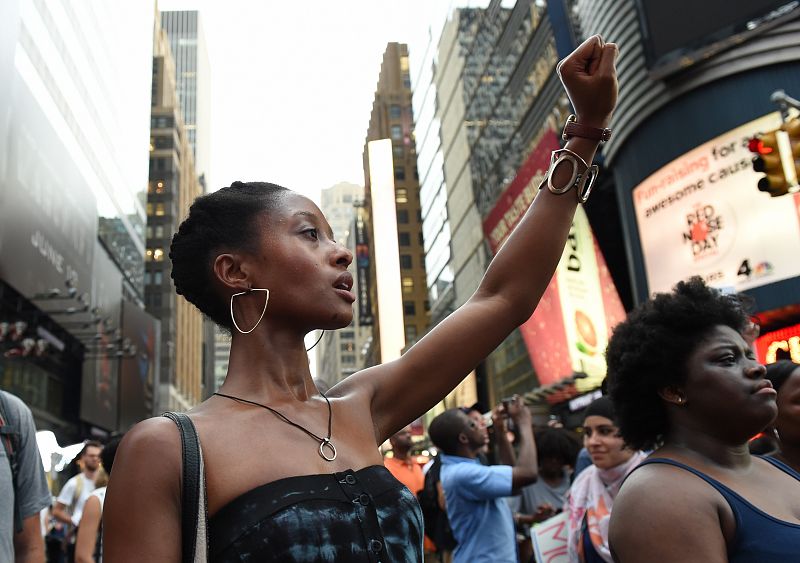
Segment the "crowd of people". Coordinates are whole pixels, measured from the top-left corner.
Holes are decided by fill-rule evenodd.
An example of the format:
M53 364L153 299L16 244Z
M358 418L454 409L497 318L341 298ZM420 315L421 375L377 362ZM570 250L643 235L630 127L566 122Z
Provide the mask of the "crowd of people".
M140 561L421 562L426 557L461 563L533 561L540 546L536 530L559 517L565 531L562 557L571 562L796 562L800 550L798 390L800 374L792 365L767 369L756 361L748 337L749 321L743 303L692 278L642 304L615 328L607 350L609 394L588 405L581 426L583 451L568 428L534 428L531 412L520 396L504 400L492 410L491 449L485 414L479 406L446 410L431 421L427 432L439 452L424 473L411 456L413 443L407 426L439 402L481 361L532 314L559 262L577 205L589 197L589 167L617 103L616 46L593 35L557 66L576 115L533 203L491 263L475 295L394 361L355 373L323 393L316 387L309 369L303 337L313 330L346 328L352 319L352 253L336 240L324 216L310 200L275 184L238 182L195 200L171 245L172 276L177 292L232 335L228 374L220 390L189 413L167 413L136 425L122 440L107 489L97 484L101 461L109 471L116 448L87 442L78 475L63 487L52 513L64 528L63 543L78 561ZM3 392L3 454L11 463L0 463L0 560L43 561L44 553L39 512L51 502L32 435L31 412L12 396ZM750 438L764 432L775 440L769 456L750 455ZM378 448L389 439L395 456L385 461Z
M19 398L0 389L0 438L3 442L0 451L0 531L0 562L102 563L101 525L103 500L117 446L123 436L114 436L104 445L97 441L87 439L70 466L76 469L77 473L59 485L59 479L50 484L45 473L36 438L36 432L31 411Z

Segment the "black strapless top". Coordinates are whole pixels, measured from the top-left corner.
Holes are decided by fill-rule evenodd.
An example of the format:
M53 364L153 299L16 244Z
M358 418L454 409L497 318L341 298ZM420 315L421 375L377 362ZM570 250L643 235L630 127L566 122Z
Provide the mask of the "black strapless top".
M248 491L219 510L209 521L210 559L214 563L248 561L294 563L369 562L396 563L420 563L423 559L423 522L420 508L415 496L380 464L353 471L284 478Z

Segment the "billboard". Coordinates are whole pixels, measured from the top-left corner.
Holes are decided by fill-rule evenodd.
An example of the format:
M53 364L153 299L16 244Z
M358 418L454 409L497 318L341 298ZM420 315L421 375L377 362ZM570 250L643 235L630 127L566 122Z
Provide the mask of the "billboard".
M649 293L670 291L676 282L694 275L703 277L710 286L737 292L758 287L800 275L800 193L774 198L756 189L760 174L753 171L747 141L756 134L777 129L782 123L777 112L740 126L697 147L661 168L633 189L632 196Z
M585 211L579 205L563 253L555 273L533 315L519 328L540 383L544 385L556 382L577 372L586 373L590 377L577 381L576 386L580 391L597 387L605 376L606 370L604 352L612 327L626 316L602 254L592 232ZM497 252L522 217L535 196L537 189L549 166L551 152L560 148L559 140L554 131L548 129L484 221L483 227L493 253Z
M119 361L120 367L119 430L126 430L141 420L152 416L158 365L160 337L160 321L134 304L125 301L122 308L122 343L123 355Z
M80 418L101 428L114 429L117 424L118 375L118 360L111 350L115 345L116 331L121 326L122 274L97 239L95 245L91 293L91 304L100 319L96 324L90 325L91 331L87 330L87 335L82 338L87 349L84 359L82 375L81 391Z
M359 324L363 326L369 326L374 323L370 293L370 257L369 240L365 218L365 211L360 207L356 209L355 227L356 257L356 268L358 292L358 304Z
M739 44L758 34L797 16L800 4L793 0L750 0L746 2L731 2L727 0L706 0L702 2L691 0L674 0L668 3L661 0L636 0L638 8L646 61L654 78L660 78L708 58L719 52Z

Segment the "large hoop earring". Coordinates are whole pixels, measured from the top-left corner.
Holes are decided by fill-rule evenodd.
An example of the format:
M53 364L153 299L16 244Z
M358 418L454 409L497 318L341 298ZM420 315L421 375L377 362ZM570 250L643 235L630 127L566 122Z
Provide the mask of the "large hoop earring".
M250 288L248 290L236 293L231 296L230 305L230 313L232 322L237 331L243 334L248 334L254 331L260 323L264 316L269 299L269 290L265 288ZM233 307L234 298L254 292L255 291L262 291L266 293L264 307L258 320L250 330L244 331L238 325L235 319Z
M322 332L318 338L312 346L306 349L306 353L307 352L314 348L321 340L324 335L325 331L324 329L320 331Z

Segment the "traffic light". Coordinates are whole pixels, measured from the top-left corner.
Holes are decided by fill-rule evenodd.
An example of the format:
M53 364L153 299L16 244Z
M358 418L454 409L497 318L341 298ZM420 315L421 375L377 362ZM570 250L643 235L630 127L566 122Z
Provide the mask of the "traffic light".
M748 145L749 150L757 155L752 160L754 171L766 174L758 181L758 190L769 193L773 197L784 195L798 190L798 170L800 166L800 117L785 123L778 130L758 135L749 140Z

